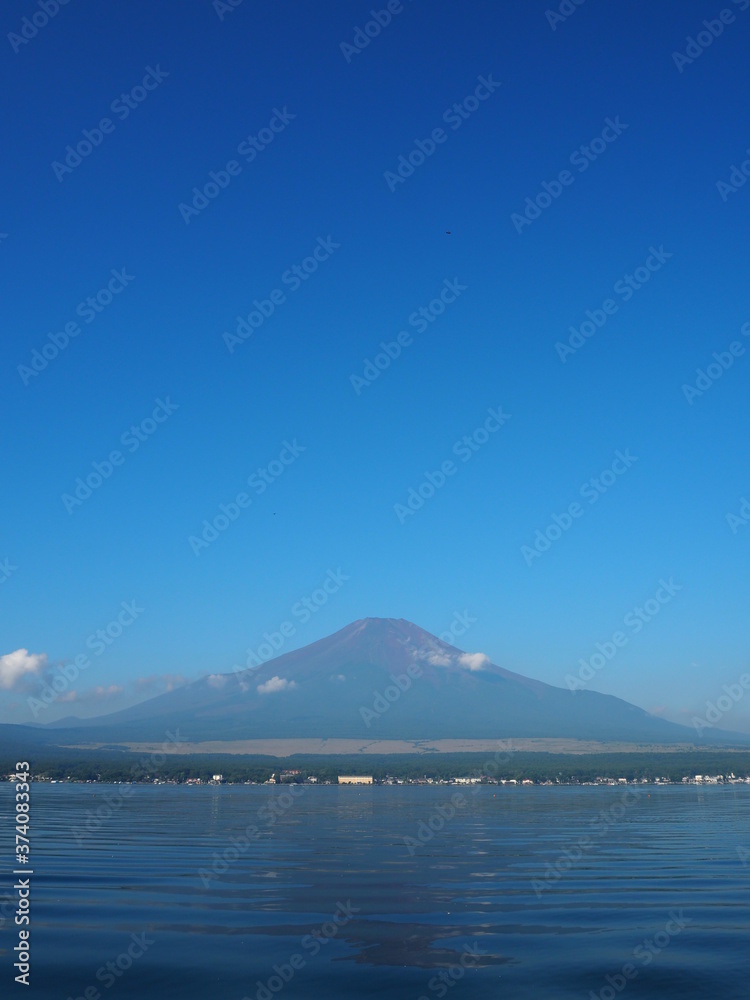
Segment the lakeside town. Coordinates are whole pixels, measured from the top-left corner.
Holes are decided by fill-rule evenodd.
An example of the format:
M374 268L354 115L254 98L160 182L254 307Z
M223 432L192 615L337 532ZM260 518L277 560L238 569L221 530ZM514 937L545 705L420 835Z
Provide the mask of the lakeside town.
M130 781L72 777L52 778L44 774L30 776L29 780L38 783L61 784L135 784L196 786L301 784L310 785L347 785L360 786L383 785L428 785L449 786L486 785L520 787L581 786L678 785L693 784L697 785L750 784L750 775L738 776L733 773L723 774L696 774L675 779L664 776L635 778L598 776L592 780L579 780L575 778L535 780L530 778L501 778L482 775L459 776L447 778L433 777L397 777L390 775L379 778L372 775L339 775L334 779L305 774L298 770L286 770L273 773L264 780L230 778L221 773L213 774L210 778L192 777L183 779L145 776L133 777ZM16 774L6 774L6 779L10 782L17 780Z

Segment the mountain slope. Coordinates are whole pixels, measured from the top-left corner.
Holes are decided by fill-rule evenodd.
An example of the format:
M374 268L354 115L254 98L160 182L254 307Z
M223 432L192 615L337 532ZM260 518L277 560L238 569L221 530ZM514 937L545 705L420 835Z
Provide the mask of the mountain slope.
M633 742L698 742L695 730L662 720L620 699L590 691L571 692L503 669L479 654L467 654L403 619L368 618L357 621L324 639L273 659L256 669L209 676L125 710L70 726L47 727L48 737L56 742L165 740L167 731L179 728L181 736L192 741L299 737L399 739L550 737ZM726 742L738 735L706 730L700 743Z

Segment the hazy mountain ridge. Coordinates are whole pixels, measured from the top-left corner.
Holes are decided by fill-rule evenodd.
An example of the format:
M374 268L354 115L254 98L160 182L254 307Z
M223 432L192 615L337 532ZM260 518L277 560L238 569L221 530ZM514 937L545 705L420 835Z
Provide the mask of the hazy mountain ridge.
M505 670L481 654L464 652L403 619L368 618L356 621L330 636L266 662L262 666L225 674L212 674L124 710L90 720L63 720L45 727L45 742L117 742L165 738L166 731L178 729L190 741L299 737L397 739L552 737L592 740L674 743L750 742L750 738L716 729L699 737L693 729L660 719L621 699L591 691L573 692Z

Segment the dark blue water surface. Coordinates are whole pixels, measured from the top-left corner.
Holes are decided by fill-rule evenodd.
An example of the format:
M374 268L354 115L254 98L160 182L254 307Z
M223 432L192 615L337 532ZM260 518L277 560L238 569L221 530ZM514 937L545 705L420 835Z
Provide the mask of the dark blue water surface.
M618 788L596 787L480 787L475 793L446 786L345 787L299 786L296 798L283 786L130 786L37 784L32 787L32 986L15 985L12 949L18 938L12 915L12 785L0 786L0 863L3 873L0 966L2 996L212 1000L391 997L396 1000L484 998L716 998L750 998L750 866L750 785Z

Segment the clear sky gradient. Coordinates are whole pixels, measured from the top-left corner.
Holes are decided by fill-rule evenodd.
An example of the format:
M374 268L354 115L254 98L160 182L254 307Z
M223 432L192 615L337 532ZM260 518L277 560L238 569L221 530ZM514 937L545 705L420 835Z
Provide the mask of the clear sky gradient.
M365 616L403 617L439 634L461 613L475 620L456 644L512 669L559 686L619 630L628 640L587 684L684 723L748 670L750 517L737 517L750 493L748 430L750 376L749 185L719 188L750 155L747 68L750 2L708 2L612 4L588 0L558 20L546 0L394 2L358 52L353 45L383 3L245 0L234 7L198 0L175 4L74 1L20 29L41 7L26 0L2 11L1 83L6 102L0 251L3 280L2 411L0 721L33 721L25 699L66 662L87 651L91 664L41 720L114 710L186 678L230 670L287 619L296 626L281 652L306 644ZM142 610L99 655L88 640L134 601ZM243 492L251 502L206 545L204 527ZM331 570L342 575L308 619L291 609L319 588ZM717 352L731 366L699 393L685 392ZM750 698L725 713L720 725L750 732ZM231 337L256 300L268 314L245 339ZM79 485L114 451L121 454L87 499ZM659 610L637 630L625 617L651 599ZM569 342L589 312L592 336ZM425 479L452 461L441 487Z

